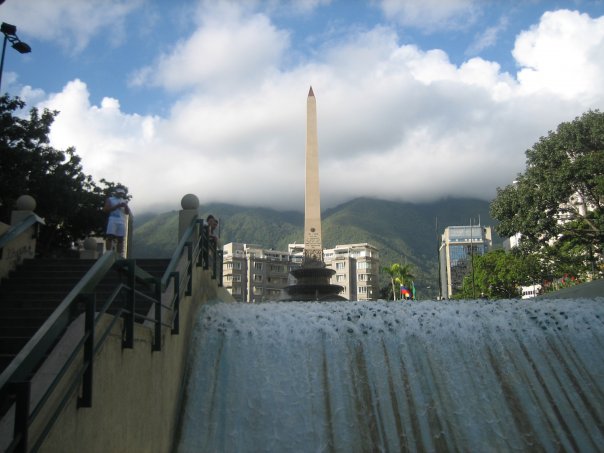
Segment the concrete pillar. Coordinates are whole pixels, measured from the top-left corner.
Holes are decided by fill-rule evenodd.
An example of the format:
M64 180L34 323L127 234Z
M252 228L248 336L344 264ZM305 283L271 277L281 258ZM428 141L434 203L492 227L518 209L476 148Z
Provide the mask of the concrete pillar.
M99 255L100 255L99 250L99 243L94 237L89 237L84 240L83 245L84 249L80 251L80 259L98 259Z
M190 225L194 218L198 217L199 201L198 197L193 194L186 194L181 200L181 205L182 209L179 213L179 231L178 238L180 242L180 240Z
M33 226L30 231L20 235L4 247L0 252L0 278L4 278L12 270L25 259L33 258L35 256L36 244L36 235L34 233L37 226ZM16 200L16 209L11 212L11 226L17 225L27 217L33 213L36 207L36 202L34 198L28 195L22 195ZM1 223L0 228L0 234L3 234L11 228L7 225Z

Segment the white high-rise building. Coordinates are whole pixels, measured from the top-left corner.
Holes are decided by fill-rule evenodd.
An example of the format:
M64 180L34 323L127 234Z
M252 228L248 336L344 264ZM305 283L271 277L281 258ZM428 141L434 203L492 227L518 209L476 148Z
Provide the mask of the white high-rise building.
M379 262L379 253L377 248L367 243L358 243L354 244L337 245L332 249L324 249L324 259L326 266L331 268L337 272L331 277L331 283L339 285L344 287L343 292L339 294L349 300L357 301L368 300L377 300L379 297Z

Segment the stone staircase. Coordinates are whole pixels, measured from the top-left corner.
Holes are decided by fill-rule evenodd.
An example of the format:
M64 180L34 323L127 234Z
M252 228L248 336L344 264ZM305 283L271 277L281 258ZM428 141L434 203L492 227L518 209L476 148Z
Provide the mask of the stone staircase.
M0 283L0 373L3 371L92 266L96 260L68 259L28 259ZM116 271L110 271L97 287L97 306L101 305L114 290L120 281L125 282L125 275L121 275ZM147 259L136 261L136 265L155 277L161 277L169 262L169 259ZM135 303L136 314L146 316L152 303L138 296ZM146 293L153 296L151 292Z

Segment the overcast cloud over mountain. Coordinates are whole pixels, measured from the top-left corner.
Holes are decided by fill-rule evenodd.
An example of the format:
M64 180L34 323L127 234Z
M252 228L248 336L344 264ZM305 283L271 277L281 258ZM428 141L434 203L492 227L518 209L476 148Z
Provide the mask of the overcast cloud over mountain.
M227 2L128 0L87 1L73 0L7 0L0 7L0 20L17 25L19 37L32 46L32 54L21 55L8 48L1 90L24 98L29 105L59 110L50 138L57 148L75 147L87 174L125 183L132 191L134 210L178 208L181 196L192 191L204 202L218 202L303 210L306 97L311 84L317 100L322 201L324 208L361 196L413 202L434 200L446 196L492 198L498 186L508 185L525 166L525 150L558 124L604 105L604 3L600 1L537 1L425 0L354 2L332 0Z

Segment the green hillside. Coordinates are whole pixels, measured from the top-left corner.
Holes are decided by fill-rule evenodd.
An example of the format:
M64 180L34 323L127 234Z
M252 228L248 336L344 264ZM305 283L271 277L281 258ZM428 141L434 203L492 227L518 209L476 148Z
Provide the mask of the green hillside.
M489 214L489 202L473 199L447 199L429 203L405 203L363 198L359 198L327 210L322 215L323 247L333 247L338 244L367 242L379 248L382 267L395 262L412 264L415 268L416 284L419 296L432 297L437 295L438 256L437 251L439 237L445 226L474 224L495 225ZM211 213L220 219L220 233L223 243L240 242L286 251L289 243L303 243L303 213L292 211L283 212L265 208L253 208L222 204L209 204L200 209L203 216ZM141 216L135 225L133 253L135 257L170 257L177 243L178 213L174 211L153 216ZM497 238L493 238L497 244L501 241Z

